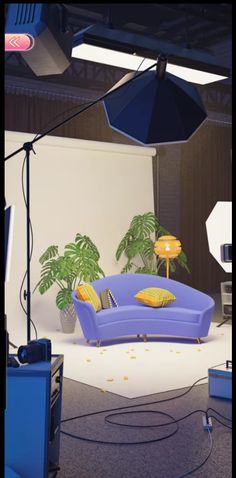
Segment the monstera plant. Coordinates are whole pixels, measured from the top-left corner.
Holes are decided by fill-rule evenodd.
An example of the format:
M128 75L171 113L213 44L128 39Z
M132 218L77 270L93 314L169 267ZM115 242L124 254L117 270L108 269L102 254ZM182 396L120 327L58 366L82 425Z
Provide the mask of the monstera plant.
M76 315L73 306L71 294L81 282L89 282L97 279L105 275L99 264L100 255L96 246L88 236L77 233L74 242L65 245L63 254L59 254L59 249L57 245L50 245L38 260L42 266L40 278L39 282L35 285L34 292L37 288L41 294L44 294L55 284L59 290L56 296L56 304L59 310L64 313L63 316L68 319L72 315L76 320Z
M137 215L133 217L128 230L118 246L116 253L116 258L118 262L122 255L122 254L126 257L127 261L121 272L124 273L130 272L151 274L158 275L161 269L166 267L166 261L155 254L154 249L154 243L160 237L164 235L170 235L170 232L160 225L157 217L153 212L148 212L141 215ZM190 273L187 263L187 257L183 250L176 259L170 260L170 271L175 273L176 267L176 262ZM141 259L142 265L136 264L135 261L138 257Z

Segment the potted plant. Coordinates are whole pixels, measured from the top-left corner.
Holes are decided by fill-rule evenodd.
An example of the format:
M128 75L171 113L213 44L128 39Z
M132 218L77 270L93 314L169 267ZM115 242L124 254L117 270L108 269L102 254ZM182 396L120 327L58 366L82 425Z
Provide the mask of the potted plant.
M123 254L127 257L127 262L121 272L124 273L130 272L151 274L158 275L162 267L166 267L166 261L157 257L154 251L154 243L161 236L170 234L166 229L159 224L159 221L153 212L148 212L141 215L137 215L133 217L128 230L118 246L116 253L117 262ZM178 257L170 260L170 271L175 273L176 267L175 261L189 272L190 272L187 264L187 257L183 250L182 250ZM140 258L142 262L141 266L134 263L136 257Z
M76 320L76 315L72 301L71 294L81 282L89 282L97 279L105 275L99 264L100 255L96 246L88 236L77 233L74 242L65 245L63 255L59 254L58 246L54 245L49 246L39 259L39 261L42 266L39 282L35 285L34 292L37 288L42 295L46 292L54 285L58 286L59 290L56 296L56 305L60 311L60 315L62 326L62 330L67 333L74 332Z

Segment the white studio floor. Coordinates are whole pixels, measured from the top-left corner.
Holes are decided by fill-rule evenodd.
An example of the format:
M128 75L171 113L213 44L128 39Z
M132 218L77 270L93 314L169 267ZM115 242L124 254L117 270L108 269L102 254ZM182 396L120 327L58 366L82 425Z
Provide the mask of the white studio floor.
M227 323L217 328L217 323L212 322L208 337L204 339L204 343L200 344L191 339L178 339L170 337L149 337L147 342L134 337L106 342L100 347L93 345L87 345L78 323L74 334L65 334L58 330L48 335L48 331L39 335L48 337L52 342L52 354L64 354L64 377L99 388L104 393L108 391L129 398L133 398L190 386L197 380L208 375L208 369L232 359L232 325ZM207 383L205 379L199 383Z

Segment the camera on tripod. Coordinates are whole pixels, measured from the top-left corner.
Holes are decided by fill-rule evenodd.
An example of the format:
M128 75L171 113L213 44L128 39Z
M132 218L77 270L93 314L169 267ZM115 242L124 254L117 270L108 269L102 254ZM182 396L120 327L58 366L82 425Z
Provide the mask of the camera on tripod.
M19 347L18 352L18 359L22 364L27 363L31 363L41 361L50 361L51 359L51 341L48 339L37 339L39 340L34 340L30 341L27 345L23 345Z

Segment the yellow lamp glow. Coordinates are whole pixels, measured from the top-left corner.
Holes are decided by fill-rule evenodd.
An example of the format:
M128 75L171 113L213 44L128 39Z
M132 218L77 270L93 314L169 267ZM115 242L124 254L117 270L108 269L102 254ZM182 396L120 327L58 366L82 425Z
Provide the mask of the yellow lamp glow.
M180 254L181 250L181 244L179 240L174 236L170 235L164 235L166 236L162 236L155 242L154 247L155 254L162 258L166 259L166 277L169 278L169 263L170 259L174 259L175 258Z

